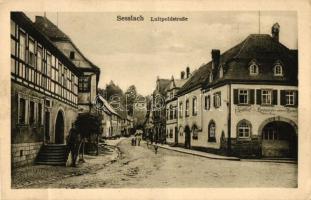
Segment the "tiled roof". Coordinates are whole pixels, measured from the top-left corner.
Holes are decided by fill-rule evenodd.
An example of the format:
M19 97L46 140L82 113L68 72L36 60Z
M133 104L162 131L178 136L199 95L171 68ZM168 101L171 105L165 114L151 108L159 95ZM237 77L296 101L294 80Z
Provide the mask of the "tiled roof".
M65 41L63 42L68 42L78 51L89 66L83 65L84 66L79 66L77 67L85 68L89 68L95 70L95 72L99 74L100 72L99 68L88 59L87 59L77 46L76 46L68 35L67 35L62 31L54 24L47 18L45 17L40 16L36 16L36 19L34 25L54 42Z
M116 115L120 116L119 115L115 110L109 103L102 95L99 95L99 99L103 102L103 107L104 111L108 114L112 114Z
M282 44L274 40L270 35L264 34L251 34L243 41L220 55L220 63L224 69L224 74L223 78L218 78L218 69L215 75L213 72L214 77L214 81L211 83L208 82L210 73L212 69L212 61L200 67L179 91L180 95L188 92L195 88L200 87L203 83L205 87L207 87L221 81L227 80L256 81L297 82L297 51L290 50ZM273 75L273 64L278 60L282 62L285 72L283 77L277 77ZM256 76L250 76L248 70L249 64L254 59L259 63L259 74Z
M170 79L159 79L157 80L159 87L159 89L157 90L154 91L157 92L158 92L162 94L165 94L167 86L170 84Z
M57 41L61 40L66 41L70 41L70 38L63 32L54 24L47 18L45 17L40 16L36 16L35 25L36 27L40 28L41 31L46 35L53 41Z
M181 88L187 81L189 79L175 79L174 82L175 80L175 85L177 88Z

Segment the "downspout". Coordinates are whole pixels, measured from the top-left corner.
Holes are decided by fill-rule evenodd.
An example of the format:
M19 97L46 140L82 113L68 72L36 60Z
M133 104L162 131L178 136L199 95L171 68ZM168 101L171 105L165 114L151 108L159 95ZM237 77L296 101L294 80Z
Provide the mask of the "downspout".
M227 148L227 154L230 155L231 155L232 151L231 153L231 84L229 84L229 94L228 98L229 96L228 101L229 105L228 106L229 111L228 114L228 133Z

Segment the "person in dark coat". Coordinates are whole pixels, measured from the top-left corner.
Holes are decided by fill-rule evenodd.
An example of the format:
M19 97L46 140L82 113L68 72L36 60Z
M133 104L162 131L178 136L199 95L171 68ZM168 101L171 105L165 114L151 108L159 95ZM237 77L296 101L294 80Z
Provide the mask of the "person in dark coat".
M69 149L69 153L71 153L72 164L70 164L74 167L76 167L76 162L79 152L79 148L81 140L80 135L74 125L70 130L67 138L67 142Z

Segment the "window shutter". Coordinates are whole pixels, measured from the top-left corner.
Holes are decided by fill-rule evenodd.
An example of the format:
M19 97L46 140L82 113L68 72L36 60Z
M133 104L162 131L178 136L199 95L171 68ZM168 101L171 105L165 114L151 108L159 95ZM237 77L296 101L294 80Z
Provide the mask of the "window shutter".
M261 90L256 90L256 104L260 105L261 103Z
M218 93L219 97L219 107L221 107L221 101L222 103L221 98L221 92Z
M295 91L294 94L294 106L297 107L298 107L298 91Z
M250 94L249 99L249 104L254 104L254 89L250 89L249 92L249 96Z
M234 104L238 104L238 89L234 89L233 91L234 95Z
M273 105L277 105L278 101L277 92L277 90L273 90L272 93L273 91L272 96L272 103Z
M217 95L213 94L213 105L216 109L216 96Z
M286 91L285 90L281 90L280 93L280 95L281 99L280 97L281 101L280 104L283 105L287 104L286 103L286 97L285 93Z

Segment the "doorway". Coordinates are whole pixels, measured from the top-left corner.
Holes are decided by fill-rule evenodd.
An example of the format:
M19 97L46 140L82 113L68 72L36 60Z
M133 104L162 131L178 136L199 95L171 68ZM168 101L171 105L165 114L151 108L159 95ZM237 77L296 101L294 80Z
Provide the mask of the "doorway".
M50 142L50 130L49 132L50 128L50 112L46 111L45 114L45 128L44 126L45 130L44 129L45 136L45 141Z
M64 120L63 115L60 110L57 115L57 117L55 127L55 143L58 144L63 144L64 142Z
M191 131L188 125L187 127L186 125L185 130L185 148L190 149L191 147Z
M286 122L280 121L274 121L267 124L263 127L262 134L262 156L265 157L290 157L297 158L297 136L294 127L290 124Z

